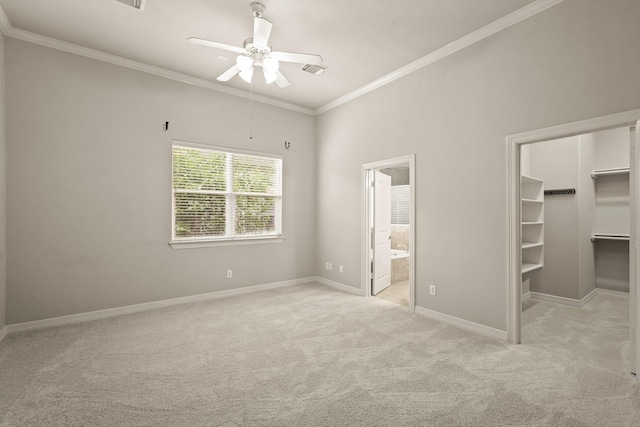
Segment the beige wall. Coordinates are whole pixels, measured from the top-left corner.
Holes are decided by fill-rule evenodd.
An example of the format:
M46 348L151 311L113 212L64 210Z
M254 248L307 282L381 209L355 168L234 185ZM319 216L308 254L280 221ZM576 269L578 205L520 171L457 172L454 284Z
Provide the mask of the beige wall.
M579 300L579 252L580 224L579 200L581 193L579 186L580 170L579 157L580 151L578 136L530 145L530 164L531 176L544 180L544 190L575 188L577 194L569 195L544 196L544 268L531 275L530 291Z
M6 324L6 146L5 105L5 40L4 36L0 34L0 332Z
M545 190L574 188L577 192L572 195L562 195L544 196L544 268L531 273L530 291L577 300L582 299L596 288L594 253L594 245L591 241L591 236L594 231L596 208L593 180L591 174L595 164L595 140L593 133L529 145L530 174L543 180Z
M566 0L558 5L436 63L320 116L319 123L318 173L326 184L318 187L318 244L317 271L325 277L356 287L360 287L360 169L362 164L412 153L416 153L416 247L411 249L416 258L416 305L499 329L506 330L507 251L506 236L506 135L633 109L640 108L640 90L636 82L640 67L640 50L636 48L640 35L640 2L633 0ZM346 266L344 275L320 268L321 262L330 258ZM438 285L437 297L429 296L429 284Z
M314 276L315 242L315 121L314 117L253 102L253 140L249 140L250 101L12 39L6 39L7 83L8 235L7 320L9 324L197 294ZM171 212L171 138L284 155L283 214L285 243L176 250L169 247ZM163 122L170 121L170 132L162 131ZM233 279L225 279L226 269L233 269ZM292 142L289 150L284 149L284 140Z

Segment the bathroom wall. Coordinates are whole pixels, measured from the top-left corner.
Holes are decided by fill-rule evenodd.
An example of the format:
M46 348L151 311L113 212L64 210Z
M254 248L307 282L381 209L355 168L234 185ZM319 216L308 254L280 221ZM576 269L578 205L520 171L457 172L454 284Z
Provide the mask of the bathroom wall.
M385 174L391 176L392 180L392 186L409 185L410 181L409 180L409 166L394 166L396 167L382 169L379 171Z
M391 229L391 248L409 251L409 245L410 225L406 224L392 224ZM401 258L392 258L391 263L391 282L395 283L409 279L409 257L403 257ZM380 171L392 177L392 187L405 186L410 185L409 166L396 166L396 167L381 169ZM392 209L394 209L393 204L393 195L392 198ZM394 216L392 213L392 221Z
M410 225L392 225L391 242L391 248L410 251L409 243ZM392 259L391 264L391 279L392 283L403 281L409 279L409 257L404 257L402 258Z

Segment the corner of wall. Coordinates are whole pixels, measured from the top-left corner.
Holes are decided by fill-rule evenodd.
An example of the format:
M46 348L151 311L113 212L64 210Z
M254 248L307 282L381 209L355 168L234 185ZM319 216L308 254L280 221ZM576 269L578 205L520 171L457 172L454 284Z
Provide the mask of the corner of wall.
M6 157L7 140L6 125L5 78L4 36L0 33L0 341L4 337L3 333L6 334L7 292L7 267L6 244L7 213L6 192Z
M5 84L5 61L4 36L0 34L0 340L4 337L2 332L6 333L6 235L6 119Z

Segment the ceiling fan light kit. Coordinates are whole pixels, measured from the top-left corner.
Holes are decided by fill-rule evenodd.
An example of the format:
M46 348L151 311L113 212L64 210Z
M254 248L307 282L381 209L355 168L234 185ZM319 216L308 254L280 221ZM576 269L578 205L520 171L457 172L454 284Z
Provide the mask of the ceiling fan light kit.
M254 30L253 37L245 40L242 48L191 36L188 41L195 44L229 51L239 54L236 60L236 64L217 77L217 81L228 81L237 74L248 83L252 82L254 67L261 67L267 84L275 83L281 88L289 86L289 82L280 70L280 62L287 62L305 64L302 69L313 74L320 74L327 69L322 63L322 59L319 55L298 53L278 52L272 51L269 40L273 24L268 20L262 17L266 8L260 3L254 2L249 5L254 18ZM313 70L307 70L308 67L314 67Z

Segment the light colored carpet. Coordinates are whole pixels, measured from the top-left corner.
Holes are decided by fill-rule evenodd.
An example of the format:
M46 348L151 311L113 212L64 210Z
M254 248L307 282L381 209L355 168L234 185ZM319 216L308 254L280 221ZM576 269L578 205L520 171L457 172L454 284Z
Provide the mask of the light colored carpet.
M525 312L527 344L513 346L415 315L388 301L345 294L321 285L304 285L79 324L11 335L0 344L0 426L513 426L637 426L640 419L640 384L625 373L625 352L628 347L625 304L615 297L599 296L581 310L540 302L529 303Z
M387 288L375 296L386 300L403 306L408 308L409 304L409 291L410 293L409 285L409 280L406 280L393 283Z

